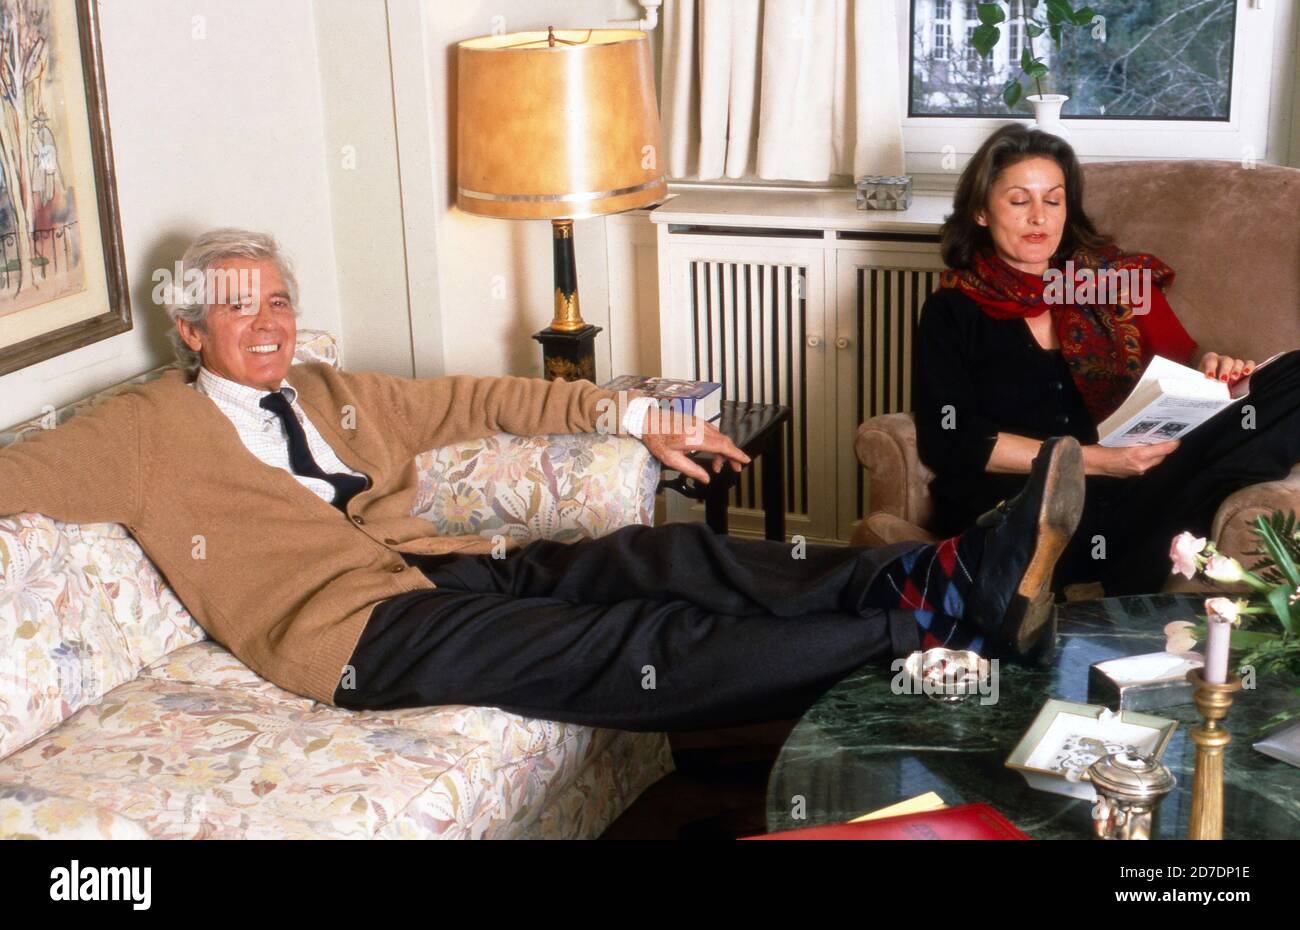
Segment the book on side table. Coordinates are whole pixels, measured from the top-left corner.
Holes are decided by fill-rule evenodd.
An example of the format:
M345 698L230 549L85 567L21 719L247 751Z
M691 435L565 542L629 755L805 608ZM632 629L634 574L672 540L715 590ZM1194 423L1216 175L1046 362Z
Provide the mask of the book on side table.
M684 415L691 415L706 420L715 420L721 416L722 384L714 382L706 382L648 376L626 375L614 379L601 386L606 389L615 391L630 390L642 391L656 398L661 409Z

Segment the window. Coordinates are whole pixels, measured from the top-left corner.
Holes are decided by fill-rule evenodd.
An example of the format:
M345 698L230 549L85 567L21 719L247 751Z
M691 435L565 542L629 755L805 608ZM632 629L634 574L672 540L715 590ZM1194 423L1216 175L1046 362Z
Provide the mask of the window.
M1032 107L1025 101L1008 111L1000 94L1012 76L1020 79L1027 94L1038 88L1020 77L1018 53L1028 47L1052 69L1042 90L1070 95L1063 113L1075 150L1083 158L1200 158L1286 162L1290 140L1291 95L1298 82L1291 48L1300 20L1300 6L1240 0L1086 0L1104 21L1105 42L1098 26L1067 29L1059 57L1046 33L1031 39L1024 30L1021 3L1002 1L1005 19L992 62L938 59L933 46L935 14L942 6L959 16L967 10L930 0L895 0L904 95L903 131L908 170L918 176L918 184L947 187L992 128L1008 118L1032 121ZM1044 16L1046 3L1028 5L1031 15Z
M1023 43L1023 23L1013 20L1008 26L1007 32L1008 36L1008 57L1012 62L1016 62L1020 60Z
M948 54L949 44L949 25L945 22L934 22L933 44L930 53L934 60L946 61L950 58Z
M933 0L933 18L936 20L948 20L950 17L950 0Z
M1091 28L1067 27L1059 52L1046 33L1028 42L1032 53L1045 60L1052 71L1042 90L1070 96L1061 115L1075 119L1103 118L1228 120L1233 74L1237 0L1146 0L1138 5L1126 0L1093 0L1090 5L1100 17ZM949 3L936 0L912 0L913 15L932 2L935 16L935 43L930 56L920 42L912 48L910 116L972 116L989 117L1029 114L1028 103L1009 110L998 95L974 92L968 85L971 76L959 71L930 69L929 57L946 60L947 54L939 55L941 28L946 36L950 27L937 21L948 16ZM999 26L1010 56L993 77L1003 84L1020 77L1019 58L1026 41L1020 4L1013 2L1003 9L1014 15ZM969 42L975 25L965 26L967 54L975 58ZM1027 94L1038 91L1038 83L1021 79Z

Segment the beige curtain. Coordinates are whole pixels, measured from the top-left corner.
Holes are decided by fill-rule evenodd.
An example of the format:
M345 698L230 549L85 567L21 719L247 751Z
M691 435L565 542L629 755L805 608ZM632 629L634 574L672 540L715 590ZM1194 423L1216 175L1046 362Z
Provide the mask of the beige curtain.
M666 0L664 15L664 40L661 88L670 177L709 179L754 177L769 180L827 181L834 175L904 174L896 19L892 0Z

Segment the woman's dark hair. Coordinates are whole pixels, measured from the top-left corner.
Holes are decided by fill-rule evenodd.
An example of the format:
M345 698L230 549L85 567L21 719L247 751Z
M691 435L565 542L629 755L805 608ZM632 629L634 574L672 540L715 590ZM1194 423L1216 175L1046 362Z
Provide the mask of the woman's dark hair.
M1059 165L1065 178L1066 220L1061 242L1053 259L1067 257L1080 247L1093 249L1110 243L1110 238L1099 233L1082 208L1084 175L1071 145L1055 135L1013 123L1001 127L981 145L962 173L955 192L953 212L943 225L940 233L942 257L949 268L961 270L971 269L974 253L984 247L991 247L992 241L988 228L976 223L975 212L988 207L992 187L1003 170L1020 161L1034 157L1049 157Z

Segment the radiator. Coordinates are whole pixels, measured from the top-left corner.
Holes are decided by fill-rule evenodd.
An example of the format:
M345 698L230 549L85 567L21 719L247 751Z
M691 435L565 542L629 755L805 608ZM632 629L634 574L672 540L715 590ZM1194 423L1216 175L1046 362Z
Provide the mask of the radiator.
M787 515L808 516L808 368L805 354L807 347L807 268L789 265L693 260L687 264L690 296L690 379L722 382L725 399L787 405L793 412L786 426L785 496ZM746 470L732 492L731 508L758 508L762 463L761 457L754 468Z
M860 423L874 415L911 409L911 357L916 323L926 297L938 284L941 263L934 237L666 225L660 227L660 342L663 375L723 383L725 399L787 405L793 415L787 424L784 476L788 534L826 541L849 539L855 523L869 510L867 475L856 460L852 446ZM731 491L731 524L743 533L761 533L761 457ZM682 516L681 502L673 503L670 518Z
M855 271L853 343L862 349L852 354L853 397L856 405L852 422L859 424L874 416L912 410L911 383L914 332L926 297L938 287L939 271L877 267L857 267ZM854 523L867 514L868 475L865 469L857 468L853 516Z

